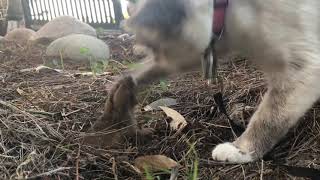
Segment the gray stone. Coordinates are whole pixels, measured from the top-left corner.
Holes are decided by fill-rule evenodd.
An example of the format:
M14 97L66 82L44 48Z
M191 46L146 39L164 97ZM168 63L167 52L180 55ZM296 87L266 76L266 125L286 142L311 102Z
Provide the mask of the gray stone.
M177 105L177 100L172 98L163 98L158 100L157 100L146 106L144 108L145 111L156 111L161 110L160 106L168 107L172 106Z
M24 28L17 28L7 33L4 37L5 40L8 41L15 42L21 45L25 45L27 44L29 39L34 36L35 33L36 32L30 29Z
M47 44L59 38L72 34L83 34L92 36L97 37L97 34L95 29L89 25L71 16L61 16L52 20L39 29L36 33L34 37L29 40L34 43Z
M73 64L77 64L82 65L84 64L89 65L93 63L98 63L107 64L110 57L110 50L108 45L101 40L92 36L85 35L81 34L73 34L58 39L54 41L47 47L46 54L49 57L63 58L64 62L68 63L68 61Z

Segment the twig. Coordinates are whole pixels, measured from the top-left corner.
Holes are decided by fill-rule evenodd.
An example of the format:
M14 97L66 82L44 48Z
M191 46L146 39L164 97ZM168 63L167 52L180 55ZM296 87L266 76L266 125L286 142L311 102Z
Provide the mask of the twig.
M81 108L68 113L66 113L62 116L65 117L66 117L78 112L82 110L84 110L88 108L90 106L82 108Z
M262 160L261 165L261 171L260 176L260 180L263 180L264 168L264 160Z
M204 159L200 159L200 165L214 166L219 165L239 165L248 164L246 163L239 163L227 162L215 161Z
M35 179L40 177L49 176L54 174L60 171L69 170L73 168L71 167L59 167L59 168L43 173L30 177L26 178L27 179Z
M179 168L178 167L174 167L173 169L172 167L171 173L170 180L176 180L178 177Z
M27 110L25 111L32 114L37 114L46 116L53 117L59 113L53 113L42 111Z
M13 110L22 114L23 114L31 119L35 124L40 131L47 137L48 137L46 133L43 130L38 124L35 119L36 119L36 117L32 115L31 114L19 109L19 108L16 107L11 104L4 101L0 100L0 104L5 106Z
M80 144L78 150L78 151L76 159L76 180L79 180L79 164L80 150Z
M111 62L113 62L117 64L123 66L121 67L126 68L128 67L123 64L117 61L113 60L108 60Z
M112 171L114 176L114 180L118 180L118 177L116 171L117 171L115 158L113 156L112 161Z

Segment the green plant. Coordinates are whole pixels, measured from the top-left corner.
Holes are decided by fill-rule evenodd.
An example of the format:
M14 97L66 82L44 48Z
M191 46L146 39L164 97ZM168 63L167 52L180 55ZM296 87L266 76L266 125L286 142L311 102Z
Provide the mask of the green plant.
M64 63L63 54L60 50L59 52L60 56L60 64L62 68L63 71L64 69Z
M146 176L144 177L148 180L154 180L154 176L152 172L151 172L147 166L144 167Z
M148 180L161 180L161 175L165 174L169 175L167 174L171 174L171 171L169 170L164 169L160 172L156 173L151 172L148 166L144 166L145 174L145 179Z
M93 55L90 53L90 49L85 47L81 47L80 50L80 54L86 55L88 56L91 70L94 76L96 76L96 74L98 74L103 73L108 65L108 63L106 61L102 60L96 60L98 59L92 60Z
M96 28L97 35L98 34L102 34L104 30L103 28L100 27Z
M199 163L199 158L195 147L196 143L196 142L191 144L189 143L190 148L186 155L187 157L187 161L189 165L187 165L187 173L186 171L187 179L190 180L196 180L198 179Z
M89 54L90 51L89 48L83 47L80 48L80 53L83 54Z
M103 73L108 65L108 63L104 61L100 60L102 61L90 61L90 63L91 71L92 71L94 75Z
M141 67L142 67L144 66L140 63L136 63L129 60L126 61L125 60L123 64L129 69L132 70L137 69Z
M168 91L168 89L169 85L170 85L168 81L164 79L160 80L159 86L160 84L160 89L163 91Z

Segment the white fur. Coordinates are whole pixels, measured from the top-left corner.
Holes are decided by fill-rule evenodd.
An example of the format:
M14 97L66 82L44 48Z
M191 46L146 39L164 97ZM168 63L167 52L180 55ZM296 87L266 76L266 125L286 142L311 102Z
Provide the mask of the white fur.
M241 152L241 150L236 147L231 143L222 143L224 144L220 144L217 146L215 148L212 152L212 157L214 160L231 162L234 163L245 163L253 161L253 159L249 153L245 153Z
M268 82L268 90L256 111L252 116L245 132L233 142L218 145L212 152L212 157L217 160L239 163L254 161L262 157L273 148L288 131L297 124L299 120L312 106L320 96L320 20L320 0L308 0L307 2L300 0L234 0L229 3L226 14L224 34L217 43L217 55L232 51L241 53L250 59L263 71ZM212 0L184 0L186 5L187 17L182 25L183 30L180 36L164 42L156 36L160 31L140 27L135 31L140 33L142 38L146 38L145 42L154 41L153 44L164 44L166 48L158 48L154 55L155 63L136 75L137 84L147 84L163 76L192 69L193 66L200 66L200 56L210 41L213 11Z
M193 43L195 47L197 47L199 51L203 51L208 45L211 39L212 32L212 28L213 6L213 1L211 0L190 0L190 2L186 3L190 9L188 12L188 20L184 23L183 34L186 39L187 40L192 43Z

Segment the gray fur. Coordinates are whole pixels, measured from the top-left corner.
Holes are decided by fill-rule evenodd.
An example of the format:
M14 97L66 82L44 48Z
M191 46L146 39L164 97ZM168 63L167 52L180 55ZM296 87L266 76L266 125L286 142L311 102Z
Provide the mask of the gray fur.
M131 20L131 24L134 26L138 26L148 28L155 30L158 30L163 38L171 38L181 32L182 23L186 18L186 11L183 0L150 0L145 2L144 6L141 9Z

